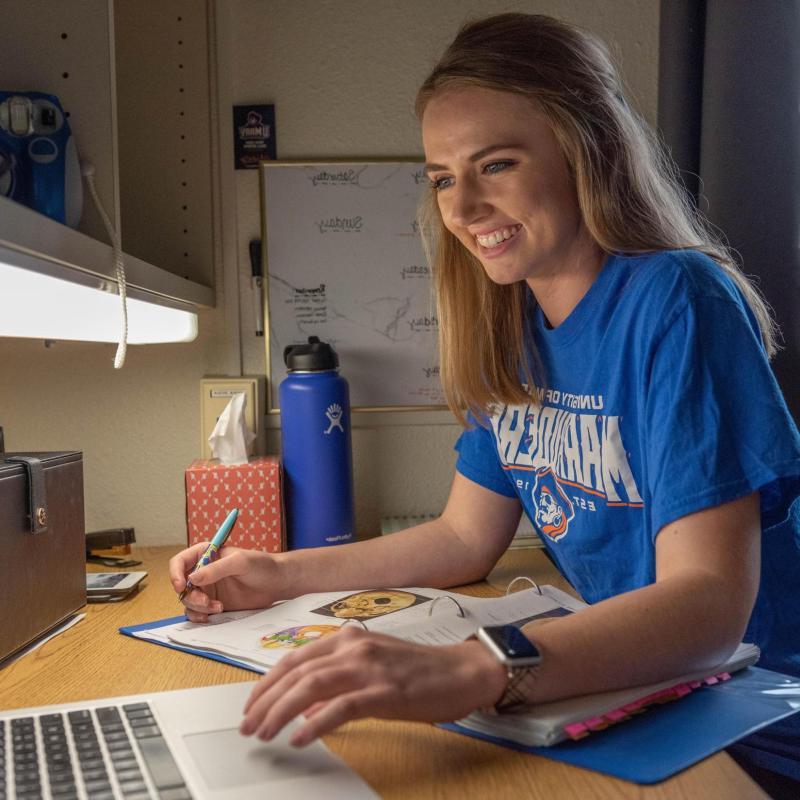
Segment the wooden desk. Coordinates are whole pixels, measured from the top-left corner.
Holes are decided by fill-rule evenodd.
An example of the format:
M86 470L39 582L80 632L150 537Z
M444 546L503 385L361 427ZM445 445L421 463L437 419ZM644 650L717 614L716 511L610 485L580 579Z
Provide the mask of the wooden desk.
M674 778L652 787L639 786L538 757L522 754L421 723L365 720L347 724L325 738L326 744L367 780L383 798L402 800L522 800L611 800L626 799L735 800L767 797L725 753L717 754ZM117 627L176 615L181 611L167 578L167 562L175 547L136 550L149 574L145 587L134 597L115 604L86 606L86 619L0 672L0 710L254 679L253 673L120 635ZM566 586L540 551L528 549L508 552L485 584L470 587L471 594L496 595L514 576L526 574L538 582Z

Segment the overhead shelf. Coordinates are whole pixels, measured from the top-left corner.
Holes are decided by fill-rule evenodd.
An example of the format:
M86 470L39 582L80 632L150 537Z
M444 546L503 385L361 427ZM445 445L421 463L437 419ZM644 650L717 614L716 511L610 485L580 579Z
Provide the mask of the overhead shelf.
M185 309L215 306L215 242L221 241L213 209L212 155L210 109L208 0L185 0L143 8L139 0L84 0L80 3L53 3L49 0L7 0L6 18L13 22L0 28L0 50L4 52L3 89L11 92L41 91L58 97L69 123L81 162L92 166L100 201L120 238L130 297ZM113 250L100 214L85 191L82 216L77 231L0 195L0 262L111 293L118 293Z
M114 255L112 247L4 197L0 197L0 261L80 283L112 292L117 291L114 263ZM186 279L125 253L124 258L127 284L142 298L197 306L214 307L215 293L213 288Z

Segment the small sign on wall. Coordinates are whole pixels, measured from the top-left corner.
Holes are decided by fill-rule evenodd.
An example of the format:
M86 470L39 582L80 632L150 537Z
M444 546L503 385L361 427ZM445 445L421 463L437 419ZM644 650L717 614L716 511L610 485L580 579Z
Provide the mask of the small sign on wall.
M256 169L261 160L276 160L275 109L273 104L267 105L239 105L233 107L235 169Z

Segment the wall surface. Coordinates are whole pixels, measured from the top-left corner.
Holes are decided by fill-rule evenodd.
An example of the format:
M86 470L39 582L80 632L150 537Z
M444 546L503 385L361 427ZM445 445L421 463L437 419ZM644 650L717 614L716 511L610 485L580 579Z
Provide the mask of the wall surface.
M391 156L421 154L418 126L412 111L415 89L465 19L510 10L548 13L592 29L610 44L622 68L633 102L652 123L656 117L658 58L658 0L541 0L537 2L390 0L222 0L228 45L220 48L233 103L275 103L278 157ZM130 348L123 371L112 370L114 346L59 342L47 348L39 341L0 340L0 420L9 450L81 449L84 453L87 530L131 524L141 544L179 543L185 537L183 470L199 450L199 378L230 370L224 292L224 271L239 271L242 368L245 374L264 374L263 341L254 337L247 244L260 235L257 174L239 171L235 178L236 228L224 232L237 238L238 261L217 265L217 309L200 313L200 335L196 343ZM439 512L448 497L458 428L452 424L418 425L411 412L380 426L361 419L353 434L358 530L363 534L376 533L380 516ZM267 437L268 451L275 452L279 442L274 432Z

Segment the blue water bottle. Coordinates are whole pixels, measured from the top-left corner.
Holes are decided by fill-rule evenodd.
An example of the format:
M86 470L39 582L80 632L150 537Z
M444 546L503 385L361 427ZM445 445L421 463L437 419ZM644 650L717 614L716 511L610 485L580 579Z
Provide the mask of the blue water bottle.
M294 549L332 545L353 541L354 524L349 392L347 381L338 374L338 358L332 346L311 335L307 344L287 346L283 352L288 374L279 387L285 503L289 548Z

